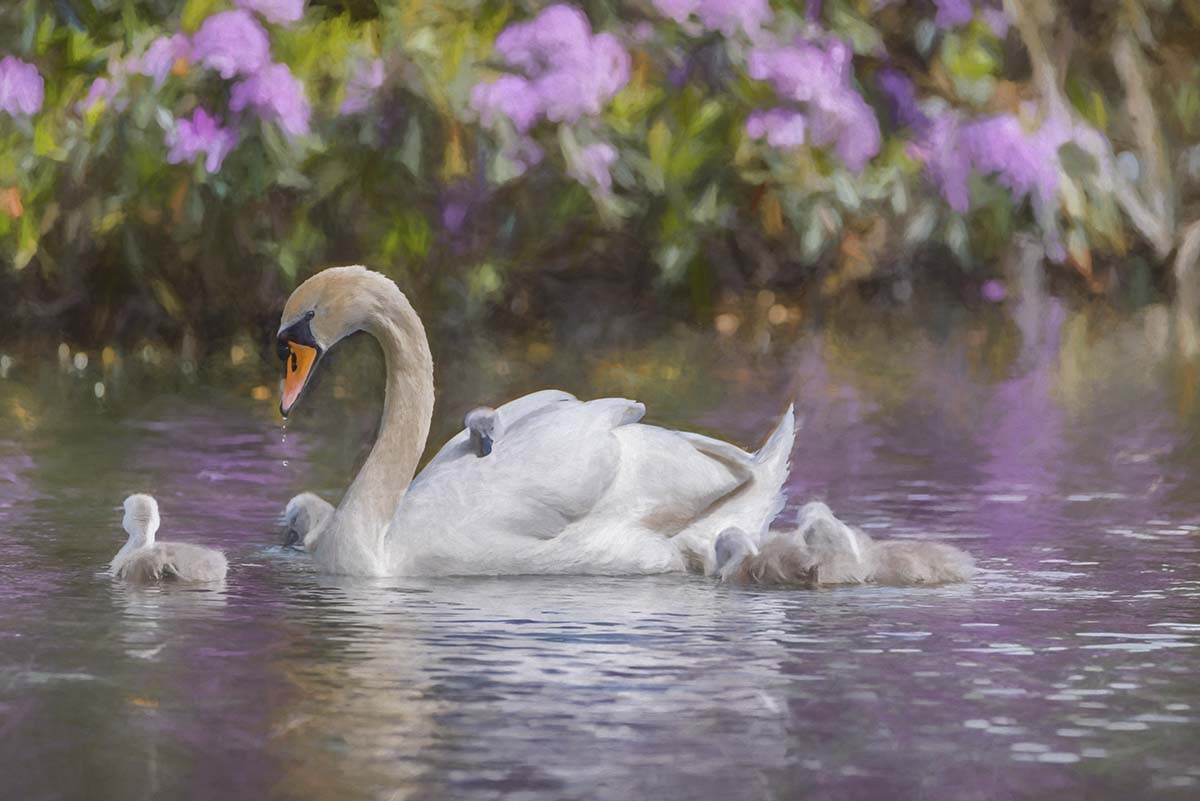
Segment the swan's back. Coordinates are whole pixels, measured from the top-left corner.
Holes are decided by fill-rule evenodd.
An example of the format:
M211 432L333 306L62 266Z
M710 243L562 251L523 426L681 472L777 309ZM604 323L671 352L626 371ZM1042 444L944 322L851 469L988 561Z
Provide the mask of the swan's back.
M225 578L227 571L227 560L222 551L186 543L159 542L140 549L131 554L115 571L118 578L134 583L153 583L166 579L175 579L188 582L215 582Z

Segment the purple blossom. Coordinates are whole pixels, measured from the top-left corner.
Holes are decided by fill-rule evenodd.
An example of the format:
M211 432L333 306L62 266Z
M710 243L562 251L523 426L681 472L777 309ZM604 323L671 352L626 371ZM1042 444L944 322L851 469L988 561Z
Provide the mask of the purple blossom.
M374 96L384 82L384 65L382 59L374 59L360 63L348 82L345 91L345 98L339 109L340 113L345 114L359 113L366 110Z
M305 0L235 0L235 5L241 9L256 12L269 22L285 26L302 18L304 11Z
M999 183L1009 189L1016 201L1035 192L1042 201L1049 201L1055 194L1059 185L1058 148L1070 139L1070 132L1057 125L1045 124L1033 133L1027 132L1015 115L1002 114L976 120L963 127L962 140L974 168L982 174L995 174Z
M840 40L832 39L825 42L799 41L792 45L780 45L755 48L750 52L747 62L751 78L771 82L779 96L799 102L819 102L823 104L834 104L847 87L850 73L851 53L848 46Z
M973 9L971 0L934 0L937 10L934 21L935 25L941 28L949 28L962 26L970 22L973 17Z
M116 82L105 77L98 77L92 83L87 94L78 107L78 111L85 112L89 110L99 102L109 103L121 88Z
M739 29L752 37L773 18L768 0L653 0L653 4L660 14L682 24L687 22L692 15L696 16L704 28L720 32L726 36L733 36Z
M892 68L885 68L878 73L876 80L879 87L887 97L892 117L896 125L918 129L923 128L928 122L928 117L918 108L913 82L901 72Z
M462 228L465 223L468 212L468 208L465 203L457 201L450 201L444 205L441 216L443 227L451 233L457 234Z
M806 136L810 144L820 147L832 146L849 169L859 171L880 151L881 135L876 118L869 106L850 84L852 54L846 43L833 38L822 41L800 41L791 45L759 47L752 50L748 58L748 70L751 78L771 82L780 98L802 105L806 121Z
M155 39L140 58L132 61L129 66L131 70L152 78L156 87L163 83L179 59L189 59L191 51L191 44L185 35L177 33L171 36L165 36Z
M295 77L285 64L270 64L234 85L230 97L230 110L237 112L253 107L265 119L275 120L291 137L308 133L311 108L305 95L302 81Z
M267 33L256 19L245 10L237 9L216 14L206 19L194 36L192 42L192 55L196 60L217 71L226 80L240 74L252 75L270 63L270 51Z
M35 114L41 110L44 98L44 81L35 66L9 55L0 60L0 109L13 116Z
M211 174L219 171L224 159L237 144L238 138L236 131L230 128L221 127L218 120L202 108L197 108L190 121L186 118L176 120L174 128L167 133L166 142L169 148L167 160L170 164L189 162L201 153L205 154L205 170Z
M1070 123L1045 122L1036 132L1029 132L1014 115L1002 114L964 122L955 112L946 112L933 121L919 140L909 146L910 155L924 163L925 169L951 207L963 214L969 209L968 179L971 171L993 176L1018 201L1031 194L1041 203L1049 203L1057 191L1059 180L1058 149L1073 137Z
M789 109L778 108L753 113L747 118L746 127L748 135L755 139L766 139L767 143L773 147L782 148L796 147L805 144L806 122L803 113Z
M995 36L1002 39L1007 36L1010 24L1010 20L1003 8L987 7L982 10L982 16L985 22Z
M812 123L810 127L813 144L820 146L832 146L846 167L853 172L860 172L871 159L880 152L882 137L874 112L862 97L855 92L849 90L835 109L826 109L823 113L811 115Z
M526 132L544 111L542 103L530 81L525 78L513 75L505 75L490 83L480 83L473 88L471 101L472 105L480 114L482 122L486 125L492 125L498 117L508 118L519 132Z
M568 173L580 183L586 186L595 186L606 192L611 190L612 183L610 168L617 158L617 150L610 144L603 141L585 146L581 150L577 162L569 167Z
M980 290L981 296L984 300L993 303L999 303L1005 300L1007 296L1007 291L1005 285L1000 281L996 279L989 279L983 283Z
M934 118L918 140L909 145L908 150L910 156L924 164L926 174L938 188L946 202L957 212L964 213L969 209L969 179L971 168L969 155L960 142L961 119L956 112L947 111Z
M503 154L515 167L516 175L521 175L541 162L544 158L544 150L533 139L526 137L520 137L515 144L506 149Z
M573 122L585 115L598 114L608 100L629 81L631 58L615 37L606 33L593 35L587 17L574 6L559 4L547 8L531 21L511 25L498 36L495 45L497 51L509 65L520 71L522 75L505 75L493 83L476 85L472 93L472 104L486 125L492 125L500 117L508 117L519 132L526 132L539 118L560 122Z

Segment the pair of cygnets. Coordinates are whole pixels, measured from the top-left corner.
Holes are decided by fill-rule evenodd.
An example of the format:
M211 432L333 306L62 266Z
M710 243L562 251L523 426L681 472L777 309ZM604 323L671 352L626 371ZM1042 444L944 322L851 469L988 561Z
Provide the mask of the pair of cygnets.
M161 521L157 501L151 495L135 494L124 499L123 527L129 538L110 563L109 571L114 577L134 583L152 583L169 579L200 583L219 581L225 578L227 571L227 559L221 551L188 543L156 542L155 537ZM286 545L302 544L333 512L333 506L312 493L303 493L290 500L285 511L287 534ZM467 414L465 424L470 433L471 449L480 457L489 456L498 425L496 411L489 407L478 407Z
M898 586L963 582L976 573L973 558L961 549L942 543L926 541L878 541L840 521L824 503L813 502L801 507L794 530L768 532L758 543L740 528L730 527L721 532L715 542L715 572L721 581L748 585L816 588L822 586L872 583Z

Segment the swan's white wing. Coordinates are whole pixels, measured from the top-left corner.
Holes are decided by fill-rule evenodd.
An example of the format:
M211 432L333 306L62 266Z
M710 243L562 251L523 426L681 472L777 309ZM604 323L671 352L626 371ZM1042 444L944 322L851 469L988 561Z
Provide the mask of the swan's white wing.
M724 526L735 525L756 533L773 519L791 445L791 414L786 415L762 451L752 455L732 445L703 436L639 424L645 407L627 399L604 399L588 402L559 398L507 423L491 454L481 459L469 448L466 437L447 445L411 484L389 525L384 544L396 574L654 572L684 568L705 569L712 560L712 541Z
M550 410L559 404L570 402L579 403L574 396L562 390L541 390L510 401L497 408L497 439L502 438L505 427L512 427L519 421L530 415ZM469 432L465 427L447 442L427 465L425 471L443 462L469 454L475 456L469 445Z
M630 520L645 529L665 537L673 537L750 480L752 457L735 446L705 437L647 425L637 425L618 430L615 434L622 448L618 474L604 501L603 513Z
M642 404L623 399L602 399L588 402L561 400L506 425L505 434L488 457L478 458L469 449L442 453L414 479L389 526L387 538L397 549L422 555L437 564L412 568L453 571L456 559L469 559L476 572L488 572L488 565L512 559L514 552L531 543L554 538L593 509L615 478L621 449L612 431L635 422L645 413Z

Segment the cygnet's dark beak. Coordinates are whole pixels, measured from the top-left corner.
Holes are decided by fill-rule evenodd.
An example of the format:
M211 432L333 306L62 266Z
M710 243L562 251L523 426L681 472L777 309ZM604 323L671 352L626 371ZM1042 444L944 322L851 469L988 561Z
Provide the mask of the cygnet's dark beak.
M301 548L303 545L299 532L293 527L289 526L286 531L284 536L283 547Z
M493 439L488 435L478 431L472 430L470 433L470 441L473 452L479 457L484 457L492 453Z

